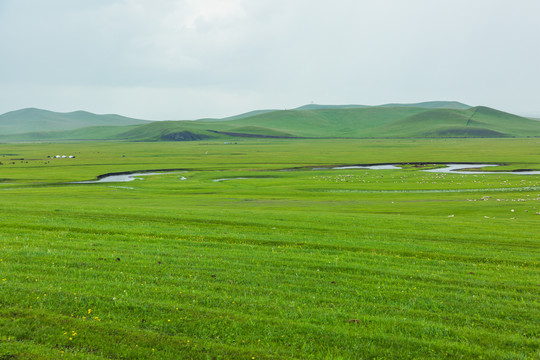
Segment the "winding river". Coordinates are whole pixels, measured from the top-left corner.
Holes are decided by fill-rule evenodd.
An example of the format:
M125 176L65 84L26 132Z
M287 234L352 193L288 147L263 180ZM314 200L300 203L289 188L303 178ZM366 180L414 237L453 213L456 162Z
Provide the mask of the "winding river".
M470 174L503 174L526 175L540 175L540 171L531 171L525 170L523 171L503 172L468 170L465 169L475 169L489 167L497 167L497 164L464 164L446 163L446 167L426 170L419 170L424 172L437 173ZM133 173L113 174L102 176L97 180L73 182L71 184L85 184L100 183L123 182L127 182L142 178L144 176L150 176L170 174L178 174L182 172L148 172L146 173ZM313 168L313 170L326 170L330 169L337 170L360 169L377 170L401 170L400 164L378 164L374 165L357 165L319 168ZM217 182L240 179L249 179L247 178L232 178L230 179L218 179L213 181ZM183 175L180 180L187 180ZM298 170L296 169L285 169L288 170Z

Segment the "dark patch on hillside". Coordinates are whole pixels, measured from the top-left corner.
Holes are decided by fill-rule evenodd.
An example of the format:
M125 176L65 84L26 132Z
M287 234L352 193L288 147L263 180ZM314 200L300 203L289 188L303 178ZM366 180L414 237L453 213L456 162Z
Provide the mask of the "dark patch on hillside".
M245 133L233 132L229 132L213 130L207 130L218 134L219 134L237 137L259 138L287 138L294 139L292 138L297 138L299 137L289 136L280 136L274 135L254 134Z
M482 128L473 128L470 127L466 128L450 128L438 130L432 133L426 135L430 136L445 137L463 137L486 138L496 138L509 137L509 135L496 131L488 129Z
M466 125L467 127L471 125L473 121L472 119L478 110L478 108L475 108L475 109L471 115L468 119Z
M179 132L174 132L166 134L164 134L160 136L160 140L167 141L193 141L207 139L211 137L206 135L201 134L197 134L189 131L181 131Z

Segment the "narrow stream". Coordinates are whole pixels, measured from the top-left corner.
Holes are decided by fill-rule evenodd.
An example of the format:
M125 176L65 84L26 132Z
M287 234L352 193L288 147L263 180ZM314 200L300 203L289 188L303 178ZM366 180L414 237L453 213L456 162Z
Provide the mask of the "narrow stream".
M526 175L540 175L540 171L512 171L502 172L474 170L460 171L460 170L484 168L485 167L496 167L501 165L493 164L455 164L449 163L444 165L447 167L425 170L419 170L421 171L435 173L443 173L466 174L503 174ZM389 164L387 165L367 165L347 166L333 167L332 169L338 170L347 169L360 169L383 170L400 170L402 164Z
M527 175L539 175L540 171L516 171L512 172L510 171L504 172L482 171L469 170L465 171L460 171L460 170L499 166L500 165L494 164L446 164L446 167L437 169L422 170L426 172L445 173L468 174L504 174Z
M476 174L503 174L526 175L540 175L540 171L524 171L502 172L471 170L463 171L467 169L475 169L487 167L497 167L497 164L457 164L449 163L444 165L447 167L427 170L419 170L421 171L433 173ZM102 177L97 180L73 182L69 184L85 184L102 183L123 182L127 182L139 179L140 181L145 176L149 176L175 174L178 174L182 172L150 172L148 173L114 174ZM330 169L337 170L362 169L377 170L401 170L401 164L379 164L377 165L361 165L341 166L329 168L313 168L313 170L326 170ZM250 178L238 177L240 178L227 178L214 180L214 182L219 182L231 180L248 179ZM182 175L181 180L187 180Z
M121 182L127 182L135 180L143 180L143 176L150 176L172 174L178 174L184 172L155 172L153 173L141 173L119 174L114 174L102 177L97 180L70 182L70 184L87 184L100 183ZM188 180L183 175L179 180Z

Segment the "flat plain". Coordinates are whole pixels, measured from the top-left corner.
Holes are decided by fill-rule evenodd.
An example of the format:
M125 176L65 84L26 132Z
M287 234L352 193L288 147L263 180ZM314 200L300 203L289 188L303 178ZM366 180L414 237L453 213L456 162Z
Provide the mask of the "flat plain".
M236 141L154 142L73 142L0 144L0 359L145 359L149 358L238 359L313 359L430 358L537 359L540 355L540 176L516 173L472 174L442 174L421 171L448 163L502 164L493 171L540 170L540 138L523 139L373 139L355 140L243 139ZM150 175L125 183L73 184L109 173L152 171L163 170L161 175ZM403 163L402 170L331 169L336 166ZM57 159L55 155L76 156Z

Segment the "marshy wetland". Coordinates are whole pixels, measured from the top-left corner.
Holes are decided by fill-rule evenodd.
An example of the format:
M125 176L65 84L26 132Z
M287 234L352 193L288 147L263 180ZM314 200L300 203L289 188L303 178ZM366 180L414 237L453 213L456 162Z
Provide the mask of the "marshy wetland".
M103 142L34 144L0 144L0 179L0 206L0 357L90 359L115 358L215 358L264 359L317 358L441 358L532 359L540 356L540 176L514 170L540 171L540 139L348 140L311 140L249 139L228 146L222 142L148 143ZM503 164L490 174L423 171L445 167L441 164ZM119 172L139 172L144 181L65 184ZM410 164L388 169L335 168L338 164ZM75 159L47 160L43 153L75 153ZM181 169L149 176L156 169Z

